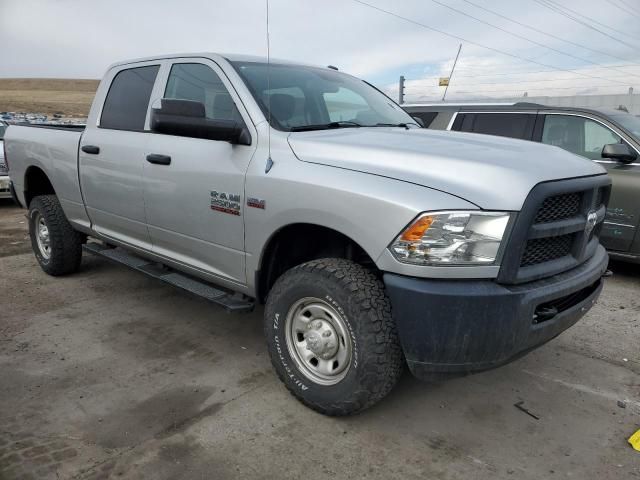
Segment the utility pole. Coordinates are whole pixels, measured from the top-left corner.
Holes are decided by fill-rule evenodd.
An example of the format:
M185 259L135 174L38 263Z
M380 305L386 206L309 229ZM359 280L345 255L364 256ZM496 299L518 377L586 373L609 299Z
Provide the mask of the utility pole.
M404 76L400 76L399 79L399 104L403 104L404 102L405 79L405 77Z
M444 103L448 89L451 82L451 79L455 69L460 53L462 45L460 43L458 51L453 64L451 72L449 76L449 80L447 83L443 96L442 100Z

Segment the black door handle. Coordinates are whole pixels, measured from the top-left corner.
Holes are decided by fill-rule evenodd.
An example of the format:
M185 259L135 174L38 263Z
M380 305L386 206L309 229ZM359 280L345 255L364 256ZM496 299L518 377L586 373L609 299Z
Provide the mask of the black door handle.
M151 154L147 155L146 159L149 163L161 165L169 165L171 162L171 157L167 155L155 154Z
M84 153L91 154L99 154L100 152L100 148L96 146L92 145L85 145L81 147L81 149Z

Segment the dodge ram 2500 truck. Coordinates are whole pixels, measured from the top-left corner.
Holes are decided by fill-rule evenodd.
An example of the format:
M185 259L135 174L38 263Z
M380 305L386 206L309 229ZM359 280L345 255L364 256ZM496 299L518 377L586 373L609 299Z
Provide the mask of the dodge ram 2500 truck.
M54 276L76 272L84 249L199 295L232 311L250 311L256 303L264 303L264 329L273 366L289 390L307 406L329 415L353 414L379 401L392 389L406 364L418 378L468 373L501 365L550 340L580 319L598 299L608 258L598 239L611 185L602 167L555 147L502 138L420 129L398 105L368 83L335 70L248 57L210 54L191 54L148 58L112 65L101 82L85 128L9 126L5 145L10 174L19 202L27 208L33 251L43 271Z

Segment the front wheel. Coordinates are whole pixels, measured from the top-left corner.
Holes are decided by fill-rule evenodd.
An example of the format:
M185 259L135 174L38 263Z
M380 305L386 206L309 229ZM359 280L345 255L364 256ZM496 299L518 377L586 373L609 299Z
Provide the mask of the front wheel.
M83 235L75 230L68 221L56 195L42 195L34 198L29 205L29 231L33 250L37 260L43 270L50 275L54 276L67 274L77 271L81 263Z
M265 311L265 330L269 351L274 368L291 393L306 405L321 413L329 415L347 415L359 412L378 402L392 390L402 372L404 363L390 304L382 283L374 274L356 263L342 259L319 259L297 266L280 277L269 294Z

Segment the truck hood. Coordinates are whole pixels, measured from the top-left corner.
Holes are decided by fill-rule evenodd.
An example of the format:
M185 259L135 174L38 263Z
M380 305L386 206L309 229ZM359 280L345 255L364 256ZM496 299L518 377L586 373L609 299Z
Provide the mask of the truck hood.
M556 147L532 142L485 135L417 129L387 128L349 128L345 129L291 133L288 140L293 151L300 160L383 176L420 185L452 194L471 202L484 209L520 211L528 192L537 184L546 181L603 174L605 170L595 163Z

